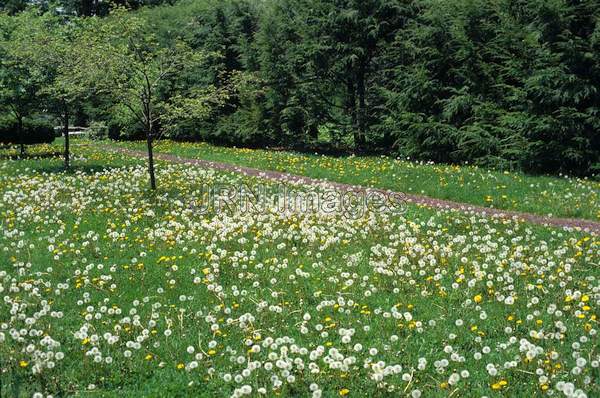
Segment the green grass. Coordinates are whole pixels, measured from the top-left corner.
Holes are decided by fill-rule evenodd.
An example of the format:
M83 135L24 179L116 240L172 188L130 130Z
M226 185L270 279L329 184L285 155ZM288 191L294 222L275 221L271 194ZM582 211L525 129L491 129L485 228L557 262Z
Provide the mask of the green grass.
M157 165L158 192L149 192L144 161L98 150L92 145L74 145L73 170L63 172L60 158L0 160L0 368L0 396L91 396L116 397L229 396L244 385L252 387L252 397L263 387L267 396L295 397L311 396L310 387L314 382L323 397L358 396L409 396L418 390L425 397L469 396L510 397L542 396L546 388L558 395L558 382L571 383L590 397L599 395L598 309L600 305L600 242L597 236L409 205L402 214L382 210L351 219L340 214L225 211L200 212L192 206L204 185L271 184L239 175L162 162ZM403 367L377 380L379 364ZM447 384L453 373L469 372L454 385ZM57 146L30 148L32 155L48 152ZM450 365L438 370L434 364L448 360ZM487 364L493 364L498 374L486 370ZM341 337L352 330L350 342ZM239 383L234 380L252 368ZM25 329L21 339L12 335Z
M351 184L388 189L400 192L417 194L493 208L526 212L557 217L579 218L600 221L600 181L588 179L544 176L532 176L514 172L500 172L469 166L458 166L420 163L383 157L337 157L302 154L294 152L221 147L203 143L180 143L169 141L161 141L156 144L156 151L194 158L223 162L266 170L273 170ZM144 150L145 142L112 142L113 145Z

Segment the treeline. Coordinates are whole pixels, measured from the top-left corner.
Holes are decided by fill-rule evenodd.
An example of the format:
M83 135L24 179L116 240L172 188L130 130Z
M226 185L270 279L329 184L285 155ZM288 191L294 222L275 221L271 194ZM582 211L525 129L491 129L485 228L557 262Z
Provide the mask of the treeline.
M485 166L538 172L597 173L600 169L600 2L594 0L243 0L199 0L115 13L102 20L61 15L62 24L97 25L94 33L70 43L90 49L108 65L102 72L132 73L143 80L144 59L129 50L137 45L158 70L170 63L168 56L178 53L178 66L160 75L160 71L147 71L158 80L151 90L126 85L125 90L142 101L127 101L109 89L101 73L80 69L104 67L96 61L77 64L71 78L78 86L78 101L72 103L73 116L116 138L142 138L148 134L182 140L203 140L230 145L273 146L330 151L375 152L441 162L472 163ZM91 46L93 35L114 42L126 40L132 65L118 68L107 61L106 46ZM131 19L139 20L133 41L117 29L107 36L105 25Z

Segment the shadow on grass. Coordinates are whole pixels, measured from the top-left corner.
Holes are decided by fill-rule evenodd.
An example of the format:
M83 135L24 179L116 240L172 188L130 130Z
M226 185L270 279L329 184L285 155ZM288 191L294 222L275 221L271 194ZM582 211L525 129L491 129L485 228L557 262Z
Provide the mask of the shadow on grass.
M41 153L26 153L22 155L18 153L0 153L0 160L20 160L45 159L49 159L62 157L64 153L58 152L45 152Z
M90 174L122 168L124 166L112 165L104 165L99 163L89 164L73 164L67 169L65 168L64 163L60 163L52 164L45 164L35 167L36 171L46 173L50 173L54 174L59 173L63 173L68 175L72 175L77 173Z

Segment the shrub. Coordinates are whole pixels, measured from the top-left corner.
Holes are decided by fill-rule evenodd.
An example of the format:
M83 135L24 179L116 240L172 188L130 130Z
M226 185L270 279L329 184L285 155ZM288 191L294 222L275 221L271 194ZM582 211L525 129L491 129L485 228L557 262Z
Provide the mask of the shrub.
M41 119L28 119L24 121L22 131L20 134L18 124L15 120L3 119L0 122L0 143L5 144L23 144L27 145L53 142L55 137L53 125L49 121Z
M103 122L99 121L94 121L90 123L89 130L90 131L89 135L90 139L95 140L103 140L108 138L109 134L108 126Z
M138 123L134 122L130 123L124 123L115 120L111 120L108 124L107 129L108 134L108 138L115 140L137 140L145 138L145 134L142 127Z

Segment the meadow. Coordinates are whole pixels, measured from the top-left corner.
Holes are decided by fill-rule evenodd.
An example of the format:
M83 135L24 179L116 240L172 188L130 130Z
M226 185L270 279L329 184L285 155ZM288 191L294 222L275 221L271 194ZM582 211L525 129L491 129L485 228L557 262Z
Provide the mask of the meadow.
M157 165L158 191L149 192L144 159L127 158L84 142L73 147L72 171L63 171L61 158L41 156L60 147L46 145L29 149L32 159L0 159L0 397L88 396L117 397L163 396L398 397L592 397L600 395L600 360L598 312L600 305L600 238L573 230L541 227L513 220L407 205L402 213L381 210L351 218L339 213L279 211L274 207L258 213L235 210L200 212L194 205L206 184L274 184L257 178L159 161ZM264 151L218 149L204 145L158 144L158 151L183 154L351 182L366 179L373 187L407 183L417 193L444 180L447 192L475 192L473 201L480 203L491 187L506 185L506 207L598 219L598 184L584 179L531 179L518 175L380 159L338 159ZM390 176L411 176L410 182Z
M520 172L498 171L467 165L462 166L419 162L385 156L351 156L339 157L264 149L233 148L202 143L189 143L164 140L157 142L156 151L187 157L228 163L265 170L272 170L350 184L379 188L499 209L510 210L560 217L600 220L600 181L596 178L585 178L561 176L528 175ZM133 149L145 150L145 142L112 142L112 145Z

